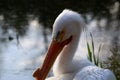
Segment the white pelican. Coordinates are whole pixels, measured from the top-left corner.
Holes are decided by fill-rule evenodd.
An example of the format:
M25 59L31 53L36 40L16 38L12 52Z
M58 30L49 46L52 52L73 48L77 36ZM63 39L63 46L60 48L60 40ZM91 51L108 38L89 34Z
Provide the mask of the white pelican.
M36 80L116 80L115 76L114 75L111 71L107 69L103 69L96 66L87 60L81 59L78 61L79 60L74 60L73 58L77 48L78 47L79 39L81 32L85 25L84 22L81 17L79 13L69 10L65 9L57 18L54 23L53 27L53 31L52 38L48 51L47 51L45 59L40 69L39 67L33 74ZM53 71L54 76L50 78L46 79L45 79L53 64L54 62Z

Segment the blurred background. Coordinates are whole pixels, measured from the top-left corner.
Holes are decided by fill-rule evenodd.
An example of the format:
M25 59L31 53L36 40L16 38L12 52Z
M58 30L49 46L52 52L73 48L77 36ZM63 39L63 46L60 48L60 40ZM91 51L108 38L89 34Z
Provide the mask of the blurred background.
M86 41L91 42L90 32L92 34L94 42L96 56L98 55L97 52L100 45L102 45L99 55L100 60L103 65L103 68L108 68L112 70L115 74L116 75L118 80L120 80L120 27L120 1L118 0L50 0L0 0L0 80L33 80L32 73L36 68L40 66L40 65L44 59L45 53L48 47L51 38L52 30L52 26L56 17L65 9L70 9L76 11L81 14L85 21L87 25L87 30L83 31L77 52L76 53L75 58L87 58L87 52ZM52 76L52 72L51 71L48 76Z

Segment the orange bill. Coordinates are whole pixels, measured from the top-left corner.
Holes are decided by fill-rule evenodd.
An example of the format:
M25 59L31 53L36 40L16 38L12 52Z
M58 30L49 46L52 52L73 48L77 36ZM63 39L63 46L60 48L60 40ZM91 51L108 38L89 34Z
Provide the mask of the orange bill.
M54 40L51 41L48 51L47 51L45 59L41 67L41 68L36 69L34 73L33 72L33 77L35 77L35 80L45 80L45 79L51 68L55 60L61 51L64 47L66 44L67 46L68 42L69 44L72 39L72 35L71 37L65 40L66 41L58 42Z

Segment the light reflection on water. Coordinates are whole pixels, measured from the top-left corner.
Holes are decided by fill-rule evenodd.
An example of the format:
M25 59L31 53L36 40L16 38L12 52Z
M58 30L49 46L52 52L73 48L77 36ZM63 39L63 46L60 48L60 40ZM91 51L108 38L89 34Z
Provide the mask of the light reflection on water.
M44 50L44 47L42 35L41 31L42 32L40 28L37 27L41 25L35 25L35 21L33 25L31 24L28 26L30 27L28 32L26 36L24 37L20 37L19 40L20 43L18 45L17 40L9 41L7 41L4 43L1 42L0 49L2 52L1 54L0 52L0 59L1 63L0 70L0 80L17 80L15 79L20 80L33 80L32 73L34 69L40 65L40 63L42 60L43 59L42 54ZM38 34L39 32L39 36Z
M34 69L38 67L43 60L44 56L43 53L45 52L44 43L42 35L42 27L41 29L37 26L41 26L36 24L35 25L35 20L33 24L28 25L30 26L29 30L26 36L21 38L20 39L20 43L18 46L16 40L10 41L12 42L7 41L6 43L0 43L1 44L0 46L1 50L0 57L0 80L19 80L33 80L32 73ZM119 32L109 31L99 30L95 27L91 29L91 27L87 29L89 32L87 33L88 35L90 31L91 32L92 32L95 43L95 48L96 52L99 45L101 42L103 45L101 55L101 59L103 59L107 56L109 52L110 46L113 46L112 41L114 35L118 36L118 44L120 44L120 37ZM78 59L79 57L80 56L86 58L87 49L86 48L86 34L84 33L83 32L81 39L78 50L76 55ZM87 37L88 41L90 42L90 36ZM51 36L52 35L47 36L50 38ZM107 55L106 56L102 56L105 55ZM85 54L82 54L83 53Z

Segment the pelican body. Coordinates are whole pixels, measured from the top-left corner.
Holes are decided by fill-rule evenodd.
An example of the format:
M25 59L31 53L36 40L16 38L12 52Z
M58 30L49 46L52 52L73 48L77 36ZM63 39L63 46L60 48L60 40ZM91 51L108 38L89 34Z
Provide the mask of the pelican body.
M35 70L35 71L33 74L36 80L116 80L115 76L114 75L111 71L107 69L103 69L96 66L88 60L82 59L78 60L74 59L73 58L77 49L79 42L79 40L81 33L85 26L85 24L82 18L78 13L71 10L65 9L56 19L53 25L53 29L52 38L50 44L50 45L46 54L45 60L44 61L41 67ZM53 72L54 76L49 78L45 79L50 70L53 65Z

